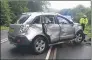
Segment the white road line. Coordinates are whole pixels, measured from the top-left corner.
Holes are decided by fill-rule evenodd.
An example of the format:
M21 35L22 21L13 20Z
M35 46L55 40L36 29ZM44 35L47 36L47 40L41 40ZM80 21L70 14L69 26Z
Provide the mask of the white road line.
M7 38L3 39L1 39L1 41L4 40L9 39Z
M1 42L2 43L6 42L7 40L8 42L8 38L4 38L6 39L2 39Z
M56 58L57 50L57 48L54 49L54 53L53 60L57 59Z
M48 60L49 59L52 47L52 45L48 51L47 55L46 56L46 60Z

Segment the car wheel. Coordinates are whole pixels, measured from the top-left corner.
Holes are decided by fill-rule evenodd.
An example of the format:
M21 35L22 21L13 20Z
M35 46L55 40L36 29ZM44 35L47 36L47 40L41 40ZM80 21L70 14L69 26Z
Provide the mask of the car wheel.
M79 44L83 41L85 37L83 33L83 31L78 31L80 32L77 32L76 36L73 42L75 44Z
M37 37L33 40L32 44L32 48L34 52L34 53L39 54L43 53L46 49L47 48L47 44L46 40L42 37Z

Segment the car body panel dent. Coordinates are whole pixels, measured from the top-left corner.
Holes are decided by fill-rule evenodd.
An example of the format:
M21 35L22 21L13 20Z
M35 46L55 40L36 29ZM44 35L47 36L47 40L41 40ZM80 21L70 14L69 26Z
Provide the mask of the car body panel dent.
M9 38L13 37L14 38L17 36L21 36L19 35L23 36L22 35L26 37L28 41L29 39L30 43L35 37L41 35L47 38L48 41L49 39L51 43L56 42L60 40L62 41L62 40L70 38L70 39L74 37L75 37L76 33L81 30L82 30L82 28L80 24L72 22L71 24L68 20L69 19L62 18L64 17L59 17L59 18L59 19L54 18L53 20L52 17L54 16L58 17L58 16L57 15L59 14L54 14L50 13L52 14L46 13L47 14L43 13L34 13L30 15L30 16L24 23L20 24L16 23L18 24L11 24L9 28L9 33L8 34ZM38 16L40 16L40 18L36 19L34 19ZM41 22L44 20L45 22L45 18L47 23ZM57 21L57 22L54 21L58 20ZM42 18L43 16L43 20ZM48 17L49 16L51 17ZM51 21L48 21L49 20ZM13 42L13 39L12 40Z
M25 35L28 39L28 40L32 41L33 38L37 35L42 35L43 34L42 29L42 25L40 24L31 24L31 27L30 27Z
M50 37L51 38L51 42L55 42L55 41L59 40L60 28L58 24L47 24L47 33Z

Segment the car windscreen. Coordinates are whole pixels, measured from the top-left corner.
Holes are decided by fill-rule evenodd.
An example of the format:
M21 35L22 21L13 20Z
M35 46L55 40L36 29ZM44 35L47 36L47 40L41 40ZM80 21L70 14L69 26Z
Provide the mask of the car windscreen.
M23 24L29 17L29 15L28 15L24 14L26 15L21 15L18 21L18 24Z

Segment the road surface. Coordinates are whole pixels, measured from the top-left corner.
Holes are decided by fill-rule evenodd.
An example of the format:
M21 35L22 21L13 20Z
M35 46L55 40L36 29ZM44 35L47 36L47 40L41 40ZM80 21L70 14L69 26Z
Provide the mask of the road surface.
M4 43L1 43L1 59L44 59L45 60L48 56L48 59L52 59L54 56L54 59L63 59L61 60L66 59L91 59L91 44L88 44L84 42L83 43L79 45L74 45L66 43L68 44L62 44L56 45L51 48L51 52L50 50L49 52L50 48L45 52L44 53L39 55L35 55L31 52L31 48L25 47L27 48L17 48L13 45L10 44L9 41L5 41ZM8 36L7 32L9 31L3 30L5 31L1 31L1 41L6 38L7 38L7 34Z

